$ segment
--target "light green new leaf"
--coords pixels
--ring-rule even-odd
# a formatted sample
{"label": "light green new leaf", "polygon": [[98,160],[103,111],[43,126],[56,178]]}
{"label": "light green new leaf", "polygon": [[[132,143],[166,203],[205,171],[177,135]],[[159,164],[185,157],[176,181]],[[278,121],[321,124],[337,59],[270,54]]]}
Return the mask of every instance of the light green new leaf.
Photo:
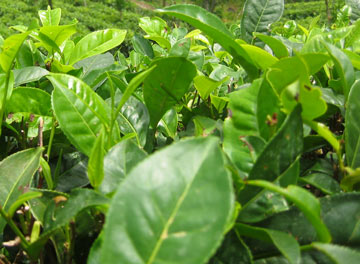
{"label": "light green new leaf", "polygon": [[203,100],[207,100],[210,95],[211,92],[213,91],[223,83],[228,80],[228,77],[226,77],[222,80],[220,81],[216,81],[206,76],[196,76],[194,79],[194,85],[195,87],[198,91],[200,95]]}
{"label": "light green new leaf", "polygon": [[52,190],[54,186],[53,179],[52,180],[51,170],[49,165],[47,161],[42,157],[40,159],[40,164],[42,171],[44,177],[47,184],[47,189]]}
{"label": "light green new leaf", "polygon": [[261,33],[254,33],[254,36],[259,39],[270,47],[277,58],[279,58],[288,57],[289,55],[288,49],[286,47],[283,43],[283,42],[271,36],[266,35]]}
{"label": "light green new leaf", "polygon": [[119,263],[135,264],[176,263],[198,264],[205,263],[219,245],[223,237],[227,224],[233,213],[233,194],[230,175],[224,168],[224,158],[220,150],[217,139],[210,137],[192,139],[181,141],[159,151],[149,157],[135,167],[119,187],[111,203],[104,229],[104,238],[100,263],[107,264],[113,263],[115,258]]}
{"label": "light green new leaf", "polygon": [[249,55],[252,60],[258,68],[264,71],[266,70],[277,62],[278,60],[277,58],[273,56],[269,53],[262,49],[256,46],[252,45],[245,44],[241,44],[241,46]]}
{"label": "light green new leaf", "polygon": [[47,93],[42,90],[37,88],[24,87],[20,87],[14,89],[7,106],[6,111],[8,113],[26,113],[45,116],[52,116],[51,111],[51,96]]}
{"label": "light green new leaf", "polygon": [[88,177],[91,185],[96,189],[99,187],[104,177],[104,165],[105,147],[104,130],[102,129],[99,134],[98,134],[94,144],[89,158],[88,167]]}
{"label": "light green new leaf", "polygon": [[246,181],[247,184],[265,188],[272,191],[277,192],[281,194],[286,198],[294,203],[304,214],[308,220],[314,227],[317,233],[319,241],[328,243],[332,240],[331,235],[327,227],[321,218],[321,209],[319,200],[308,191],[302,188],[295,185],[290,185],[286,188],[282,188],[268,181],[260,180],[255,180],[253,181]]}
{"label": "light green new leaf", "polygon": [[284,0],[247,0],[244,7],[242,20],[241,21],[241,35],[244,40],[250,44],[254,44],[255,40],[253,36],[253,33],[257,32],[265,34],[269,32],[269,25],[279,20],[282,15],[284,8]]}
{"label": "light green new leaf", "polygon": [[24,203],[32,199],[38,198],[42,196],[42,194],[41,192],[33,191],[29,191],[20,195],[17,199],[11,206],[8,210],[7,213],[10,218],[12,218],[17,209]]}
{"label": "light green new leaf", "polygon": [[60,8],[52,9],[52,11],[49,7],[47,10],[39,10],[38,13],[41,22],[43,26],[55,26],[59,25],[61,17],[61,10]]}
{"label": "light green new leaf", "polygon": [[247,225],[241,223],[237,223],[235,226],[236,233],[240,235],[251,237],[270,243],[274,244],[286,259],[292,264],[296,264],[300,263],[301,256],[300,255],[300,247],[298,243],[294,237],[284,232],[263,228],[255,227]]}
{"label": "light green new leaf", "polygon": [[120,182],[123,181],[134,167],[148,155],[141,149],[130,139],[125,139],[127,140],[123,140],[109,150],[104,159],[104,164],[107,164],[104,168],[104,178],[101,184],[98,189],[105,194],[113,193],[117,188]]}
{"label": "light green new leaf", "polygon": [[126,34],[126,30],[112,29],[107,29],[105,30],[101,30],[93,32],[89,34],[84,37],[76,44],[69,61],[69,65],[72,65],[77,62],[83,59],[99,54],[103,53],[119,45],[124,41]]}
{"label": "light green new leaf", "polygon": [[24,32],[26,33],[16,34],[11,36],[5,39],[2,47],[2,51],[0,54],[0,63],[2,70],[6,73],[10,71],[12,67],[17,54],[19,51],[23,43],[29,34],[29,32]]}
{"label": "light green new leaf", "polygon": [[174,139],[176,135],[178,126],[178,116],[175,108],[171,108],[171,109],[167,111],[160,121],[157,128],[158,130],[168,137],[170,137]]}
{"label": "light green new leaf", "polygon": [[212,38],[218,43],[235,58],[237,59],[247,72],[252,79],[258,76],[258,71],[255,66],[250,57],[247,53],[234,39],[233,35],[219,18],[213,14],[198,6],[192,5],[175,5],[162,9],[158,9],[159,12],[174,16],[185,21],[209,36]]}
{"label": "light green new leaf", "polygon": [[358,70],[360,69],[360,56],[356,53],[352,51],[348,50],[342,50],[348,57],[350,60],[354,68]]}
{"label": "light green new leaf", "polygon": [[109,111],[107,106],[103,99],[98,95],[86,84],[79,79],[69,75],[61,74],[52,74],[47,77],[54,86],[54,90],[52,94],[52,107],[62,130],[69,140],[78,149],[88,156],[90,155],[98,134],[103,126],[108,127],[110,122],[108,115]]}
{"label": "light green new leaf", "polygon": [[40,80],[41,78],[45,76],[50,73],[45,69],[37,66],[28,66],[30,67],[26,67],[19,69],[15,69],[14,72],[14,87],[20,86],[20,85]]}
{"label": "light green new leaf", "polygon": [[[30,182],[32,177],[39,167],[40,159],[43,149],[41,148],[37,148],[35,149],[30,149],[19,152],[12,155],[1,161],[0,166],[0,206],[5,210],[9,209],[11,205],[15,202],[21,194],[25,193]],[[4,227],[6,223],[4,219],[0,217],[0,232],[2,232]]]}
{"label": "light green new leaf", "polygon": [[72,24],[67,25],[55,26],[45,26],[40,28],[39,32],[33,32],[33,36],[38,39],[41,43],[41,45],[45,47],[49,52],[54,53],[54,51],[61,52],[60,50],[60,46],[74,34],[78,31],[76,31],[76,26],[77,22]]}
{"label": "light green new leaf", "polygon": [[182,57],[167,57],[169,58],[164,58],[154,61],[152,65],[156,65],[156,67],[147,77],[144,82],[144,87],[143,94],[145,103],[149,111],[150,117],[150,122],[152,127],[155,128],[162,117],[171,107],[180,102],[181,99],[189,89],[192,81],[196,74],[196,68],[193,63]]}
{"label": "light green new leaf", "polygon": [[360,81],[356,81],[352,87],[348,99],[345,120],[345,146],[347,165],[354,169],[360,167],[360,100],[359,102],[360,94]]}
{"label": "light green new leaf", "polygon": [[312,247],[318,250],[323,253],[327,256],[332,260],[334,264],[344,264],[355,263],[359,262],[360,256],[360,252],[356,250],[346,247],[338,245],[322,243],[312,243]]}

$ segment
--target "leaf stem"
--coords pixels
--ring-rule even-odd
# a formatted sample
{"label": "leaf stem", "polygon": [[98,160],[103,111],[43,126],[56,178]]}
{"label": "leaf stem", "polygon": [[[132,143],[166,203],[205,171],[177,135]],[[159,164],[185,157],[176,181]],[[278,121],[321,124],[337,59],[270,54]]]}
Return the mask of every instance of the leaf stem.
{"label": "leaf stem", "polygon": [[13,221],[7,214],[1,206],[0,207],[0,214],[6,221],[15,234],[19,237],[21,241],[21,245],[25,251],[27,250],[29,246],[29,242],[28,242],[23,234],[17,226]]}

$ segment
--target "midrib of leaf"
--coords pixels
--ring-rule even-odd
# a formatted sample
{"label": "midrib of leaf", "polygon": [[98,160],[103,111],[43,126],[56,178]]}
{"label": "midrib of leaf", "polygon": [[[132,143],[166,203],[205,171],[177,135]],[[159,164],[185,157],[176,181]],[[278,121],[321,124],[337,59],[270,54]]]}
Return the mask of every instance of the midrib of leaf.
{"label": "midrib of leaf", "polygon": [[165,224],[160,236],[153,250],[151,255],[146,263],[147,264],[152,264],[154,261],[163,242],[168,235],[168,230],[173,222],[183,202],[192,186],[193,183],[197,177],[198,172],[201,168],[206,156],[208,156],[205,154],[209,152],[208,151],[204,151],[205,155],[203,155],[201,162],[198,163],[202,165],[199,165],[194,176],[185,188],[174,208]]}
{"label": "midrib of leaf", "polygon": [[78,114],[83,121],[84,124],[85,122],[86,127],[90,130],[95,137],[96,137],[96,135],[92,129],[90,127],[87,122],[83,117],[83,116],[78,110],[72,103],[69,98],[64,94],[66,93],[62,93],[72,107]]}
{"label": "midrib of leaf", "polygon": [[[99,114],[98,114],[96,110],[94,109],[75,92],[71,89],[69,89],[88,109],[90,109],[93,114],[106,126],[108,126],[108,122]],[[93,99],[95,100],[93,101],[98,101],[95,99],[98,99],[90,94],[89,93],[89,97]],[[75,109],[76,109],[75,105],[72,104]],[[64,95],[66,94],[64,93],[63,93]],[[79,112],[78,112],[79,114],[81,113]],[[67,89],[66,86],[65,88]]]}
{"label": "midrib of leaf", "polygon": [[137,142],[139,146],[141,145],[139,137],[137,132],[135,128],[125,116],[120,112],[119,113],[119,114],[125,121],[133,131],[135,133]]}
{"label": "midrib of leaf", "polygon": [[[269,1],[270,0],[267,0],[266,3],[263,8],[259,18],[255,27],[254,33],[255,32],[257,32],[258,27],[261,20],[264,14],[266,8],[267,8]],[[251,44],[255,43],[254,42],[254,39],[252,39]]]}
{"label": "midrib of leaf", "polygon": [[36,158],[35,154],[34,156],[27,164],[22,172],[19,176],[16,181],[13,185],[2,207],[5,208],[7,204],[8,200],[9,202],[10,197],[14,191],[15,187],[16,187],[20,180],[24,175],[28,168],[29,168],[30,164],[32,164],[33,160],[36,159]]}

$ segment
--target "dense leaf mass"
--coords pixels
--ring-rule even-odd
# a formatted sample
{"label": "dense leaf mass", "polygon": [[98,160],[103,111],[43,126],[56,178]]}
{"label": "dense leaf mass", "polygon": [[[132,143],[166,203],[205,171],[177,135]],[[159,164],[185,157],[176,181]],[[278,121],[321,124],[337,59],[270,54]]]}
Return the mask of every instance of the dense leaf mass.
{"label": "dense leaf mass", "polygon": [[[249,263],[357,263],[360,258],[360,200],[360,83],[360,23],[356,1],[349,1],[339,12],[333,24],[324,27],[318,16],[307,25],[289,21],[281,27],[281,16],[288,13],[283,0],[246,0],[241,21],[229,27],[210,10],[215,11],[214,1],[203,1],[206,9],[193,5],[175,5],[156,10],[158,16],[146,16],[139,19],[138,34],[133,35],[130,28],[109,28],[77,33],[78,21],[62,20],[62,10],[49,8],[38,12],[40,20],[12,27],[18,32],[0,40],[0,240],[0,263],[198,264]],[[126,2],[107,1],[124,9]],[[145,8],[152,8],[143,2],[133,1]],[[164,19],[172,17],[174,24]]]}

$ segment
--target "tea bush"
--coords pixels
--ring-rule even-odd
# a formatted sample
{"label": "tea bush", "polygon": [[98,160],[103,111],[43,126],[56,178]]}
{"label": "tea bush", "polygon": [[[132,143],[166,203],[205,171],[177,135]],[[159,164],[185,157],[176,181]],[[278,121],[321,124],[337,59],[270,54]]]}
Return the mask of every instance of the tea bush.
{"label": "tea bush", "polygon": [[359,259],[360,176],[360,86],[359,81],[360,21],[350,24],[351,13],[345,8],[333,28],[323,27],[315,18],[301,35],[295,32],[295,24],[291,23],[280,33],[270,32],[269,26],[280,19],[284,8],[284,0],[268,0],[268,6],[260,0],[247,0],[240,25],[228,29],[218,17],[195,5],[176,5],[157,10],[161,14],[189,23],[195,29],[190,31],[185,27],[173,27],[158,16],[140,18],[139,27],[143,33],[131,36],[132,49],[128,55],[121,52],[127,33],[126,29],[113,28],[100,30],[76,37],[78,21],[61,23],[61,9],[39,11],[40,23],[33,22],[28,26],[15,26],[16,33],[0,41],[0,199],[1,261],[7,263],[169,263],[188,264],[211,263],[357,263]]}

